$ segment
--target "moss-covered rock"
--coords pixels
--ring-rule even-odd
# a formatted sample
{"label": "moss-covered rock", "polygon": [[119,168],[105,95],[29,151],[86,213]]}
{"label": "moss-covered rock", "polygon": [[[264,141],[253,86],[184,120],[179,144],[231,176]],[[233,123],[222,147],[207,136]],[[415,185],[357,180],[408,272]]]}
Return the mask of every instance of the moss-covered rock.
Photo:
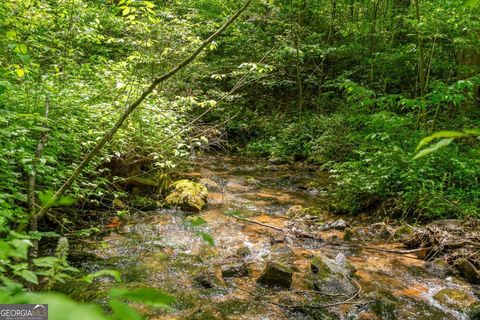
{"label": "moss-covered rock", "polygon": [[184,179],[175,182],[172,186],[173,188],[171,192],[165,199],[165,204],[170,207],[179,207],[186,210],[196,211],[200,211],[206,204],[208,195],[208,191],[206,187],[199,183]]}
{"label": "moss-covered rock", "polygon": [[452,288],[448,288],[438,291],[433,297],[436,301],[442,305],[455,310],[463,311],[471,305],[475,303],[476,299],[466,292],[458,289]]}
{"label": "moss-covered rock", "polygon": [[293,271],[288,267],[277,262],[269,261],[265,267],[261,275],[257,280],[258,283],[268,286],[272,287],[276,287],[289,289],[292,285]]}
{"label": "moss-covered rock", "polygon": [[223,265],[221,268],[222,277],[226,278],[235,277],[243,277],[248,276],[249,272],[246,264],[241,262],[237,263],[235,263]]}
{"label": "moss-covered rock", "polygon": [[473,284],[480,285],[480,272],[471,262],[466,259],[462,259],[458,261],[457,267],[459,270],[462,276],[469,282]]}
{"label": "moss-covered rock", "polygon": [[311,262],[311,268],[313,283],[313,288],[316,290],[327,293],[344,294],[348,295],[353,294],[356,290],[355,286],[350,282],[349,278],[353,275],[354,269],[348,262],[343,254],[338,254],[335,260],[319,256],[314,257]]}

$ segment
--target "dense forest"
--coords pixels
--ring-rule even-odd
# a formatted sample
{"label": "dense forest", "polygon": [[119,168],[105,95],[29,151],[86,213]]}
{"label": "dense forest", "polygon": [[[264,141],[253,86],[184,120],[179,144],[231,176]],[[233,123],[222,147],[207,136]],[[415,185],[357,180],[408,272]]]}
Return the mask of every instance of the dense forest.
{"label": "dense forest", "polygon": [[48,304],[51,319],[432,319],[480,319],[480,2],[475,0],[5,0],[0,2],[0,303]]}

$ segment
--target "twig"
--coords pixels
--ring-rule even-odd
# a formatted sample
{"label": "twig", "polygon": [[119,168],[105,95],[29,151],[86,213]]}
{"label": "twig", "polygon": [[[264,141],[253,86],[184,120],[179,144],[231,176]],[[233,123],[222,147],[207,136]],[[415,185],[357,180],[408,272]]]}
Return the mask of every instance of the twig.
{"label": "twig", "polygon": [[233,215],[231,216],[240,221],[247,222],[249,223],[258,225],[288,234],[289,233],[294,235],[300,238],[304,238],[313,239],[319,241],[324,241],[318,236],[317,236],[297,230],[293,230],[285,228],[282,228],[259,222],[249,219]]}
{"label": "twig", "polygon": [[287,306],[285,307],[294,308],[327,308],[340,305],[346,304],[359,303],[357,302],[353,302],[354,299],[359,296],[362,291],[362,288],[360,284],[355,279],[351,279],[357,287],[357,290],[355,294],[354,294],[349,298],[343,301],[336,302],[327,304],[309,305],[299,305]]}
{"label": "twig", "polygon": [[231,216],[240,221],[247,222],[249,223],[259,225],[268,228],[285,233],[287,230],[283,228],[278,227],[263,223],[253,220],[241,217],[235,216],[237,215],[233,215]]}

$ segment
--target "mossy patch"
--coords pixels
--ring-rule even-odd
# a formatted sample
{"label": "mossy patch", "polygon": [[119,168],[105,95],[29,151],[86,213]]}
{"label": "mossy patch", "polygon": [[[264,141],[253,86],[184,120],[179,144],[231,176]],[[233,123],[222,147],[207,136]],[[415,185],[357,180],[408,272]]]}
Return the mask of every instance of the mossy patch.
{"label": "mossy patch", "polygon": [[206,204],[208,193],[208,191],[206,187],[199,183],[184,179],[177,181],[172,185],[173,189],[171,193],[165,198],[165,204],[170,207],[179,207],[185,210],[196,211],[200,211]]}

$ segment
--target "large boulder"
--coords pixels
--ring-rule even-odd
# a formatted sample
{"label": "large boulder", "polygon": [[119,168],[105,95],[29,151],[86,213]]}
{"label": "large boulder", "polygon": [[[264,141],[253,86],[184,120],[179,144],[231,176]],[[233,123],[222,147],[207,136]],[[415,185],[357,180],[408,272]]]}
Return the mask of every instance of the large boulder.
{"label": "large boulder", "polygon": [[185,210],[194,211],[199,211],[206,205],[208,194],[208,190],[204,185],[189,180],[183,179],[185,180],[179,180],[172,184],[172,190],[170,194],[165,198],[165,204],[170,207],[179,207]]}

